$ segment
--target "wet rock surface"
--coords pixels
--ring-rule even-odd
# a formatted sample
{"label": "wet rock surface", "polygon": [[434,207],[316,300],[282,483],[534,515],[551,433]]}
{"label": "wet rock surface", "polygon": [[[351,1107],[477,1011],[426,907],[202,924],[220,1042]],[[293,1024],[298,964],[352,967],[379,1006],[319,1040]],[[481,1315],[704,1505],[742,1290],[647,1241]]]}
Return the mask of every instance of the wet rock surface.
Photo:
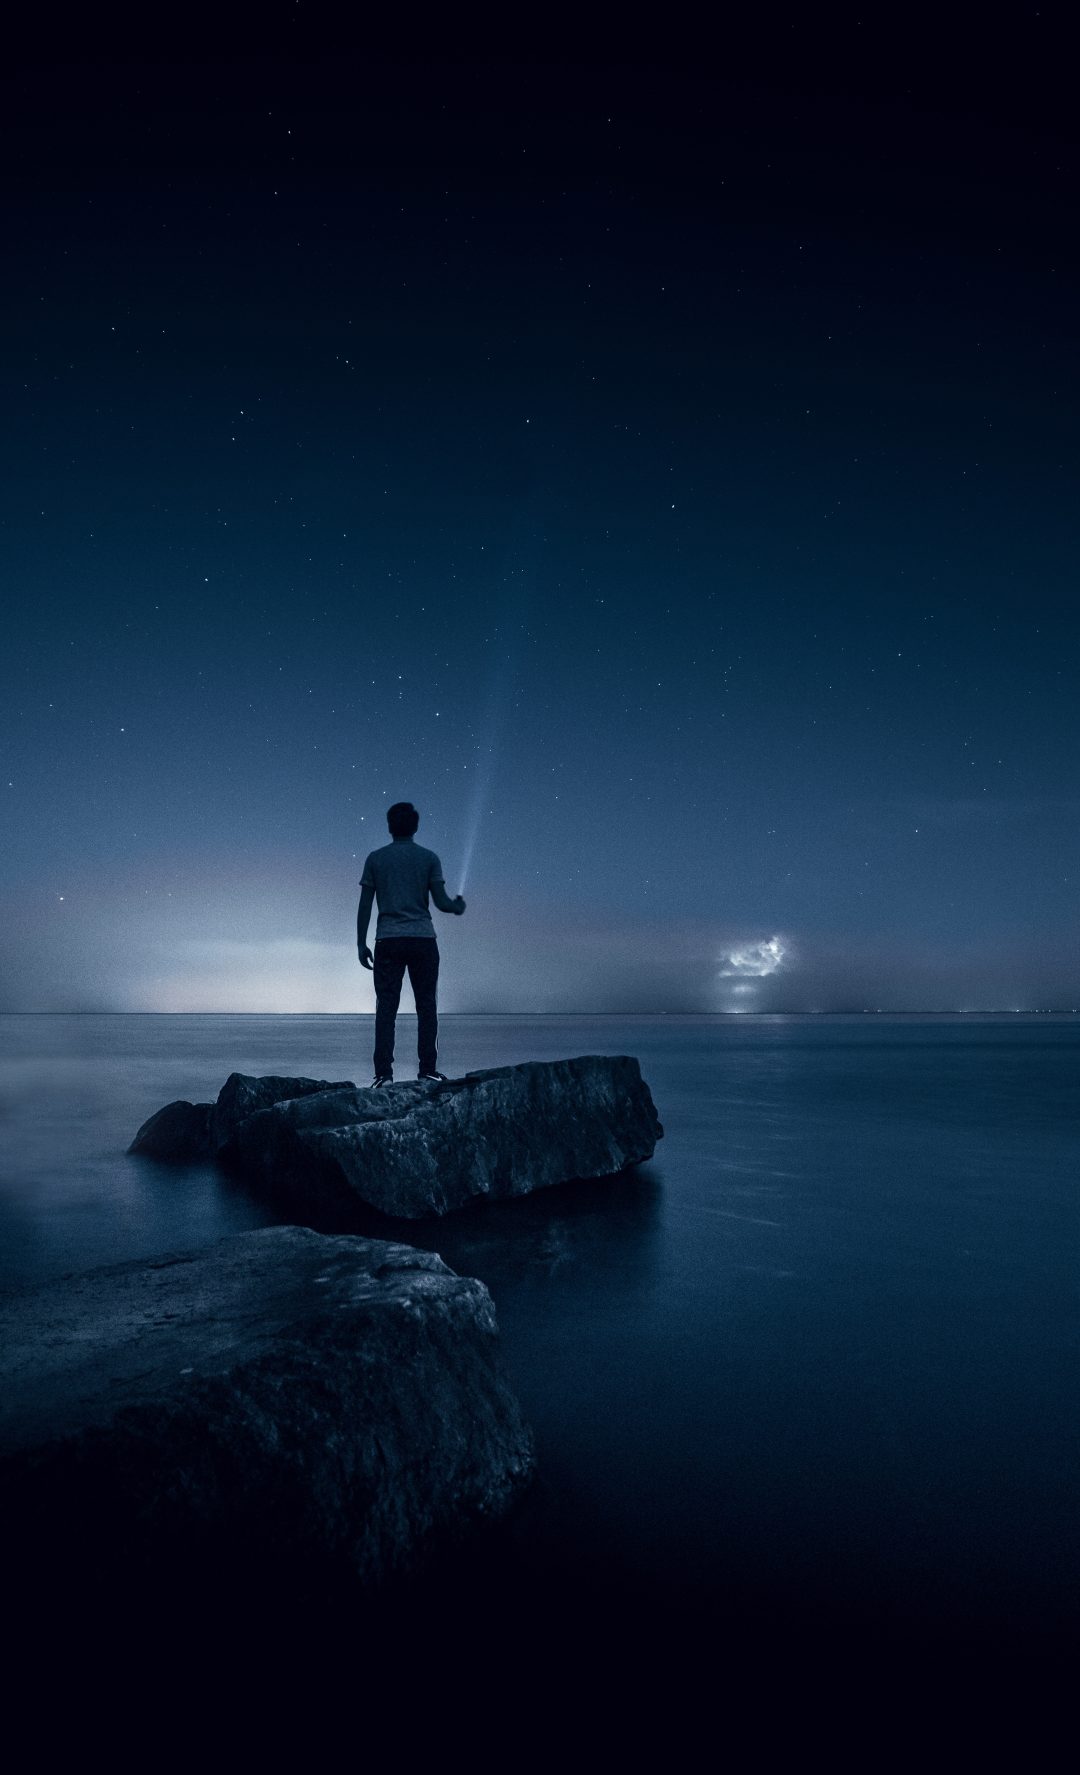
{"label": "wet rock surface", "polygon": [[531,1437],[501,1368],[493,1303],[482,1282],[454,1274],[436,1255],[383,1241],[279,1227],[227,1238],[208,1250],[109,1267],[7,1297],[0,1308],[0,1534],[8,1570],[91,1562],[114,1571],[176,1557],[327,1562],[373,1581],[414,1565],[424,1552],[476,1519],[501,1515],[532,1470]]}
{"label": "wet rock surface", "polygon": [[130,1150],[179,1160],[189,1154],[188,1119],[201,1109],[206,1119],[208,1147],[257,1186],[318,1200],[356,1199],[390,1217],[413,1218],[444,1214],[479,1200],[518,1196],[570,1180],[609,1176],[650,1157],[663,1131],[636,1058],[628,1056],[587,1056],[551,1062],[533,1062],[475,1072],[441,1083],[399,1083],[376,1091],[318,1081],[230,1076],[215,1106],[169,1105],[141,1127]]}

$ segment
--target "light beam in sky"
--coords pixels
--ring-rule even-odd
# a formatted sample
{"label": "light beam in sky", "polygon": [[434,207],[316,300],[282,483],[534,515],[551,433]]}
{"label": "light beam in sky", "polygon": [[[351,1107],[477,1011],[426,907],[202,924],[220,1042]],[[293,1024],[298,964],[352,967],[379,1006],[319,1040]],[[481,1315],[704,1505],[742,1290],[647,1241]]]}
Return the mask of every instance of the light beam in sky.
{"label": "light beam in sky", "polygon": [[499,646],[496,662],[489,685],[487,703],[481,730],[480,759],[475,775],[466,826],[460,877],[460,892],[465,892],[485,812],[490,811],[489,803],[498,768],[497,752],[512,699],[527,616],[532,601],[537,537],[533,532],[522,549],[523,560],[516,568],[511,564],[514,551],[508,548],[505,578],[509,589],[502,615],[494,627]]}
{"label": "light beam in sky", "polygon": [[497,771],[496,753],[505,723],[505,716],[513,685],[515,663],[513,651],[503,652],[490,686],[487,707],[483,722],[480,760],[474,775],[472,792],[465,830],[465,838],[460,876],[460,892],[465,892],[484,814],[487,810]]}
{"label": "light beam in sky", "polygon": [[[462,862],[459,874],[460,891],[463,895],[467,884],[485,805],[489,796],[494,773],[490,756],[476,774],[471,807],[467,822]],[[492,748],[494,743],[494,735],[492,735]]]}

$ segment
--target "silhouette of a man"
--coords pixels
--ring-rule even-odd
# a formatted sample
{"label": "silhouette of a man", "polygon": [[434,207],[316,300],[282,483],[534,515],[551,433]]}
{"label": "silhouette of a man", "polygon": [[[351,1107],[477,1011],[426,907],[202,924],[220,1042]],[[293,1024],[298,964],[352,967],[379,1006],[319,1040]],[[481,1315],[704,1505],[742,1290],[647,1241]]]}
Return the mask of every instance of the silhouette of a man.
{"label": "silhouette of a man", "polygon": [[[404,974],[407,968],[416,1006],[418,1047],[418,1077],[422,1080],[443,1080],[437,1069],[437,987],[440,954],[428,906],[429,897],[441,912],[460,915],[465,911],[465,900],[459,895],[452,901],[446,893],[442,867],[437,854],[414,843],[420,815],[412,804],[405,802],[392,805],[386,815],[392,842],[369,854],[364,864],[357,920],[358,955],[362,966],[373,969],[376,1001],[373,1089],[392,1084],[396,1016]],[[374,959],[366,941],[373,900],[377,900],[378,914]]]}

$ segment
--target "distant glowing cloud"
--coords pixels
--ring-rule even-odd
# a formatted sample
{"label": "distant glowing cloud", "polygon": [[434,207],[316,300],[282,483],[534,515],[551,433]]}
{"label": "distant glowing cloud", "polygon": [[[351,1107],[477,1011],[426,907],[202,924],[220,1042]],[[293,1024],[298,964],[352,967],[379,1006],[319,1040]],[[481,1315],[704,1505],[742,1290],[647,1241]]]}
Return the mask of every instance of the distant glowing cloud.
{"label": "distant glowing cloud", "polygon": [[774,936],[767,940],[734,948],[724,956],[720,971],[722,978],[737,977],[749,979],[763,978],[776,973],[782,967],[787,951],[780,937]]}

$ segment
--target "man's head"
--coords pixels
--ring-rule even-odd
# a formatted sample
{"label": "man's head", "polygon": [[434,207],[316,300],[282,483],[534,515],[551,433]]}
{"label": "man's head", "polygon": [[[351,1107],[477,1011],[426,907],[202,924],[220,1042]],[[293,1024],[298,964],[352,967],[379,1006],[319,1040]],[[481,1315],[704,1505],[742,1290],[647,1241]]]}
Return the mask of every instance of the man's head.
{"label": "man's head", "polygon": [[415,834],[419,823],[419,815],[412,803],[402,802],[390,807],[387,814],[387,821],[390,833],[393,838],[409,838]]}

